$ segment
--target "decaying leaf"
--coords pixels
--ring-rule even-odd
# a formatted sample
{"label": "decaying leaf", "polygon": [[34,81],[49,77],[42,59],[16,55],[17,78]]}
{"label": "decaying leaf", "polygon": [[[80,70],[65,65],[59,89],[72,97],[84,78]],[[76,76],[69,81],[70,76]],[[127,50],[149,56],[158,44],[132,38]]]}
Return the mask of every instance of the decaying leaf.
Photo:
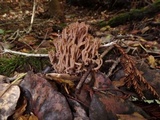
{"label": "decaying leaf", "polygon": [[[20,92],[20,88],[16,85],[9,86],[11,85],[9,84],[7,84],[3,83],[5,84],[0,84],[0,120],[7,120],[8,117],[13,114],[14,111],[17,104],[18,98],[19,100]],[[7,87],[10,86],[9,88]]]}
{"label": "decaying leaf", "polygon": [[90,109],[89,113],[90,119],[95,120],[99,120],[97,119],[104,120],[117,120],[117,114],[134,114],[132,113],[137,112],[145,118],[149,118],[149,116],[140,108],[131,103],[132,102],[126,101],[120,98],[110,94],[106,93],[105,95],[100,93],[97,93],[93,96],[92,101],[90,105]]}
{"label": "decaying leaf", "polygon": [[27,114],[22,116],[21,116],[16,120],[38,120],[38,119],[35,115],[31,114],[32,115]]}
{"label": "decaying leaf", "polygon": [[66,74],[52,73],[48,73],[44,76],[47,78],[51,80],[53,80],[61,84],[65,84],[69,85],[69,87],[73,88],[74,84],[73,80],[74,81],[75,81],[79,79],[79,77],[68,75],[70,74]]}
{"label": "decaying leaf", "polygon": [[18,119],[22,116],[23,116],[24,113],[26,109],[27,104],[27,100],[25,99],[24,98],[23,102],[19,108],[15,110],[13,117],[13,118],[17,120]]}
{"label": "decaying leaf", "polygon": [[95,80],[93,88],[102,90],[106,90],[108,88],[113,88],[113,86],[111,81],[108,77],[107,79],[106,77],[103,73],[99,72],[95,72],[97,73],[94,73]]}
{"label": "decaying leaf", "polygon": [[134,114],[117,114],[118,118],[118,119],[123,120],[147,120],[147,119],[143,117],[143,116],[136,112],[132,113]]}
{"label": "decaying leaf", "polygon": [[117,116],[114,114],[109,110],[108,111],[106,110],[104,105],[100,102],[98,96],[97,95],[93,95],[93,97],[90,105],[89,112],[89,118],[92,120],[117,120]]}
{"label": "decaying leaf", "polygon": [[74,111],[73,117],[74,115],[74,120],[89,120],[89,119],[85,110],[82,106],[81,104],[76,101],[72,99],[68,99],[70,104],[70,105]]}
{"label": "decaying leaf", "polygon": [[37,116],[39,120],[71,120],[72,118],[71,110],[70,109],[68,104],[65,98],[62,94],[58,92],[53,88],[52,87],[46,79],[45,80],[41,74],[33,74],[32,72],[28,72],[28,73],[24,79],[20,84],[21,87],[27,89],[30,93],[32,97],[33,98],[30,98],[32,105],[32,112]]}

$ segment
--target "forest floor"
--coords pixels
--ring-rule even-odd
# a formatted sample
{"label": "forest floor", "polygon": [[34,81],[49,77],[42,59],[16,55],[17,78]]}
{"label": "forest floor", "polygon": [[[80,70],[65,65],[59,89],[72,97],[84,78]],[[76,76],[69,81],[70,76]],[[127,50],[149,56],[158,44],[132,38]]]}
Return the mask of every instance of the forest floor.
{"label": "forest floor", "polygon": [[[48,70],[45,69],[52,65],[50,64],[48,57],[34,58],[34,56],[25,58],[15,58],[20,60],[15,61],[14,57],[19,55],[10,53],[5,53],[4,49],[23,53],[42,54],[46,55],[50,51],[55,49],[53,42],[60,36],[63,29],[72,23],[83,22],[89,26],[89,34],[101,40],[103,45],[117,41],[120,43],[116,46],[112,47],[104,57],[105,61],[99,71],[101,72],[94,75],[98,80],[94,83],[94,87],[89,85],[82,87],[83,92],[77,97],[72,91],[77,88],[71,87],[72,82],[65,82],[62,80],[58,79],[58,84],[56,88],[65,96],[71,105],[71,111],[76,113],[72,116],[74,117],[66,116],[70,118],[93,119],[93,120],[100,117],[102,120],[106,118],[111,119],[119,119],[123,120],[132,119],[130,120],[160,119],[159,107],[160,103],[159,99],[160,91],[160,17],[160,13],[150,18],[145,18],[141,20],[134,20],[115,27],[105,26],[103,25],[103,21],[107,21],[120,13],[130,11],[125,9],[108,11],[110,10],[103,10],[101,7],[89,8],[73,6],[65,4],[64,7],[65,20],[61,20],[54,18],[48,18],[41,5],[36,10],[31,31],[30,30],[30,25],[32,14],[32,3],[26,3],[22,6],[18,3],[0,2],[0,41],[1,49],[0,62],[0,83],[10,82],[8,78],[14,78],[18,74],[32,71],[35,73],[27,73],[27,78],[30,80],[35,79],[36,81],[38,76],[42,81],[43,77],[36,74],[41,73]],[[44,117],[46,113],[42,112],[37,106],[43,107],[43,99],[41,100],[42,104],[37,104],[36,108],[40,111],[25,110],[21,109],[27,104],[29,106],[27,102],[23,100],[25,103],[18,102],[20,107],[17,109],[6,114],[2,113],[2,118],[8,118],[8,116],[15,118],[22,118],[22,115],[27,114],[23,111],[29,111],[34,113],[39,119]],[[130,78],[133,82],[125,82],[125,76],[131,73]],[[104,88],[100,89],[101,86],[98,84],[102,84],[108,88],[105,92],[106,97],[104,94]],[[59,83],[68,83],[69,87],[59,85]],[[5,97],[3,98],[4,93],[0,92],[1,94],[0,99],[8,99]],[[65,106],[63,109],[68,114],[70,110],[68,110]],[[35,91],[38,91],[40,85],[35,87]],[[24,87],[26,83],[21,83],[20,87]],[[78,113],[78,108],[84,112]],[[13,99],[13,103],[17,104],[17,101]],[[109,116],[103,116],[103,112],[107,114]],[[62,95],[56,99],[63,98]],[[63,100],[61,104],[66,104]],[[20,110],[22,114],[17,114]],[[107,80],[102,77],[106,76]],[[73,84],[77,85],[78,81]],[[65,114],[61,119],[66,117]],[[122,54],[123,58],[119,58]],[[130,64],[126,64],[128,60]],[[45,92],[44,88],[41,92]],[[53,102],[49,102],[50,106]],[[43,115],[39,115],[41,111]],[[139,82],[134,82],[134,79]],[[26,62],[24,64],[20,61]],[[30,94],[34,96],[31,91]],[[110,106],[111,103],[114,107]],[[50,87],[45,89],[51,89]],[[55,100],[56,103],[59,100]],[[1,108],[3,110],[3,104]],[[96,111],[97,108],[100,111]],[[134,103],[135,106],[131,105]],[[44,84],[49,84],[45,82]],[[97,88],[93,90],[92,88]],[[57,96],[60,95],[56,93]],[[108,109],[103,107],[108,107]],[[98,107],[104,108],[100,109]],[[129,100],[129,102],[125,103]]]}

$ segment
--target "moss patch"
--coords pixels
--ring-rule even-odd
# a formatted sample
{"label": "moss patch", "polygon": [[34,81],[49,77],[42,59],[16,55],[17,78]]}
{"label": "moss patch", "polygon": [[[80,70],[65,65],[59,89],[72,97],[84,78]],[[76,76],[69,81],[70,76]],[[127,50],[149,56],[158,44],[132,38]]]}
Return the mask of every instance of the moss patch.
{"label": "moss patch", "polygon": [[14,73],[15,71],[20,72],[26,72],[31,70],[35,72],[42,72],[40,71],[44,70],[45,66],[49,65],[49,59],[45,58],[38,58],[32,57],[16,56],[13,56],[9,57],[1,57],[0,60],[0,74],[6,75],[8,76]]}

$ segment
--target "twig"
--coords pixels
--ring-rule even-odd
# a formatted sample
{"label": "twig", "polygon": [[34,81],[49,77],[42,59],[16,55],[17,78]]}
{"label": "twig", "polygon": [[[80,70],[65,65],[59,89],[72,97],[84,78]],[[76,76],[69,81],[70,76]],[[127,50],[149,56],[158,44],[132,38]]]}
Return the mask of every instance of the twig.
{"label": "twig", "polygon": [[46,38],[48,33],[48,29],[44,37],[44,38],[38,46],[37,45],[36,52],[37,50],[46,40]]}
{"label": "twig", "polygon": [[[115,61],[111,61],[109,60],[109,62],[114,62],[113,63],[113,64],[109,70],[109,71],[106,76],[109,77],[111,76],[113,71],[116,67],[120,61],[120,58],[119,58]],[[108,59],[107,61],[104,62],[108,62]]]}
{"label": "twig", "polygon": [[34,19],[35,15],[35,11],[37,3],[36,4],[36,0],[34,0],[33,4],[32,15],[30,24],[28,32],[29,34],[32,29]]}
{"label": "twig", "polygon": [[94,66],[95,65],[91,65],[89,69],[87,69],[89,70],[85,72],[81,78],[77,86],[76,87],[76,93],[78,94],[80,92],[80,88],[81,88],[84,82],[91,71]]}
{"label": "twig", "polygon": [[9,53],[14,54],[21,55],[29,57],[48,57],[48,54],[33,54],[21,52],[10,50],[11,49],[7,49],[3,48],[5,49],[1,50],[3,54],[5,53]]}
{"label": "twig", "polygon": [[110,46],[101,54],[101,58],[102,58],[115,46]]}
{"label": "twig", "polygon": [[108,47],[116,44],[117,43],[117,39],[116,41],[110,42],[106,44],[99,46],[102,47]]}
{"label": "twig", "polygon": [[20,37],[20,30],[19,29],[17,30],[8,38],[12,40],[12,42],[18,38],[19,35]]}

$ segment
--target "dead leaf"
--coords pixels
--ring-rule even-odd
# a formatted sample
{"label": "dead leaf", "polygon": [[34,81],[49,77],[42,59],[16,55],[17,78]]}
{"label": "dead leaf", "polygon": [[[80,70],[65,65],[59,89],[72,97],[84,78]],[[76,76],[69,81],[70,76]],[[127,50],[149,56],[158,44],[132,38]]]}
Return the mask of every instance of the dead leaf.
{"label": "dead leaf", "polygon": [[97,95],[93,95],[93,97],[90,105],[89,112],[89,118],[92,120],[117,120],[117,116],[116,115],[111,112],[113,111],[107,110],[106,110],[104,105],[100,102],[98,96]]}
{"label": "dead leaf", "polygon": [[124,82],[125,79],[123,78],[125,77],[121,78],[120,79],[116,81],[112,81],[112,83],[115,87],[119,88],[117,87],[121,87],[125,85],[125,80]]}
{"label": "dead leaf", "polygon": [[108,119],[111,120],[117,120],[117,118],[116,114],[133,114],[134,112],[138,112],[138,113],[146,118],[150,117],[140,108],[136,106],[130,102],[126,100],[124,100],[116,96],[106,93],[105,95],[100,93],[96,92],[97,93],[93,96],[92,101],[90,105],[90,108],[89,115],[92,120],[98,120],[96,119],[104,120]]}
{"label": "dead leaf", "polygon": [[74,111],[74,115],[73,113],[74,117],[74,120],[89,120],[89,119],[85,110],[82,106],[81,104],[76,101],[72,99],[68,99],[70,104],[70,105]]}
{"label": "dead leaf", "polygon": [[38,118],[33,114],[30,115],[28,114],[21,116],[16,120],[38,120]]}
{"label": "dead leaf", "polygon": [[95,80],[93,88],[97,89],[104,90],[108,88],[112,88],[113,86],[111,81],[108,77],[107,79],[104,74],[100,72],[96,72],[95,74],[94,72]]}
{"label": "dead leaf", "polygon": [[23,36],[21,39],[20,37],[18,41],[23,43],[27,45],[35,45],[35,44],[38,40],[32,36],[30,35],[27,35]]}
{"label": "dead leaf", "polygon": [[151,68],[155,68],[157,64],[156,65],[156,61],[154,57],[155,56],[149,55],[151,56],[147,56],[149,57],[147,58],[150,66]]}
{"label": "dead leaf", "polygon": [[[13,114],[14,111],[17,104],[18,98],[19,100],[20,93],[20,89],[17,85],[13,85],[8,88],[8,86],[11,84],[7,84],[3,83],[5,84],[0,84],[0,96],[1,94],[0,101],[0,120],[7,120],[8,117]],[[7,92],[6,90],[7,88]]]}
{"label": "dead leaf", "polygon": [[121,120],[148,120],[143,117],[143,116],[136,112],[132,113],[134,114],[117,114],[118,118]]}
{"label": "dead leaf", "polygon": [[27,104],[27,100],[25,99],[24,99],[22,104],[16,111],[15,109],[15,114],[14,112],[13,118],[17,120],[18,119],[20,119],[24,112],[25,112]]}
{"label": "dead leaf", "polygon": [[47,73],[45,77],[51,80],[53,80],[61,84],[66,84],[70,86],[72,89],[74,86],[74,82],[72,81],[75,81],[79,79],[79,77],[70,75],[69,74],[65,74],[53,73]]}
{"label": "dead leaf", "polygon": [[81,89],[79,93],[77,95],[76,93],[76,98],[77,96],[78,100],[82,102],[82,104],[88,107],[90,103],[91,99],[91,94],[90,96],[91,92],[91,89],[88,85],[84,84]]}
{"label": "dead leaf", "polygon": [[55,90],[55,88],[52,88],[51,84],[45,79],[43,77],[41,74],[35,74],[31,72],[28,72],[28,73],[24,79],[20,84],[21,87],[27,89],[31,94],[32,98],[31,102],[32,100],[33,113],[39,118],[37,119],[44,120],[46,119],[51,120],[71,120],[72,118],[72,116],[71,111],[67,102],[65,98],[62,94]]}
{"label": "dead leaf", "polygon": [[150,28],[147,26],[141,30],[142,34],[143,34],[149,30]]}

